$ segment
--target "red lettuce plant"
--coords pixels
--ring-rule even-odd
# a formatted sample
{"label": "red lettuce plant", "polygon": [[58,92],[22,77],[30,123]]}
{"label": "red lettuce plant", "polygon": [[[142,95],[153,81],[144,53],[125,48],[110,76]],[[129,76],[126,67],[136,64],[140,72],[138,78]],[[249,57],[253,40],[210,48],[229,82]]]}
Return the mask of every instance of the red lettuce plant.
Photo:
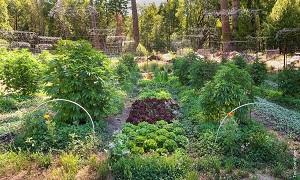
{"label": "red lettuce plant", "polygon": [[149,99],[137,100],[135,101],[132,106],[127,122],[129,122],[133,124],[137,124],[141,122],[155,123],[156,121],[163,120],[170,122],[175,118],[178,113],[178,111],[179,107],[177,103],[172,100],[161,99],[151,98],[147,98]]}

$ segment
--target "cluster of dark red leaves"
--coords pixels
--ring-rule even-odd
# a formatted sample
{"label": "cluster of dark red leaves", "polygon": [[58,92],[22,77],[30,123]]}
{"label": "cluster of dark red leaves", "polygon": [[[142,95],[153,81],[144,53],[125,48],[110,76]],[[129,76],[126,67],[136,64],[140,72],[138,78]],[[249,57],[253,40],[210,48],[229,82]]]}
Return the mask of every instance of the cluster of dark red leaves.
{"label": "cluster of dark red leaves", "polygon": [[172,100],[157,99],[152,99],[136,100],[132,105],[132,107],[128,118],[127,121],[128,122],[135,124],[145,121],[149,123],[155,123],[156,121],[163,120],[170,122],[175,118],[178,113],[179,107],[177,103]]}

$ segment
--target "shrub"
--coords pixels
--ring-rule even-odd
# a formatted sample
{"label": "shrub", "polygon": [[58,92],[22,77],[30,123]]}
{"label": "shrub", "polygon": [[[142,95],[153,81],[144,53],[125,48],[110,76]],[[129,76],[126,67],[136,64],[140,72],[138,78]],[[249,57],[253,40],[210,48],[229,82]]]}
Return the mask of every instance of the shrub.
{"label": "shrub", "polygon": [[299,96],[300,94],[300,70],[292,69],[294,68],[290,68],[280,72],[278,76],[278,80],[279,88],[283,91],[283,95],[295,96]]}
{"label": "shrub", "polygon": [[0,113],[12,112],[12,111],[17,109],[17,105],[16,107],[17,102],[16,100],[10,97],[8,97],[0,96]]}
{"label": "shrub", "polygon": [[247,63],[245,59],[241,56],[235,56],[233,59],[234,64],[239,68],[242,69],[246,69],[247,67]]}
{"label": "shrub", "polygon": [[33,153],[31,156],[31,157],[37,164],[40,168],[47,168],[51,165],[52,155],[50,154],[45,154],[38,152],[37,153]]}
{"label": "shrub", "polygon": [[288,166],[292,161],[292,156],[288,152],[288,148],[287,144],[283,142],[278,140],[274,135],[268,133],[266,129],[261,125],[256,122],[252,121],[247,121],[249,122],[241,127],[242,133],[242,137],[244,145],[243,152],[239,153],[247,160],[251,162],[266,163],[272,164],[273,163],[280,162]]}
{"label": "shrub", "polygon": [[134,71],[138,71],[138,66],[135,60],[133,55],[131,54],[126,54],[124,55],[123,55],[121,60],[119,61],[122,63],[128,68],[130,72]]}
{"label": "shrub", "polygon": [[[62,98],[74,101],[84,106],[94,119],[99,120],[103,114],[111,97],[112,87],[112,72],[109,66],[109,62],[105,55],[94,50],[88,42],[84,41],[73,42],[71,41],[60,41],[57,48],[58,53],[58,57],[53,59],[50,63],[46,79],[47,86],[46,89],[48,94],[53,98]],[[78,107],[65,103],[58,103],[56,107],[58,110],[56,117],[57,120],[71,124],[81,124],[86,122],[88,118],[86,114]]]}
{"label": "shrub", "polygon": [[191,150],[192,152],[196,153],[197,157],[200,157],[208,155],[215,155],[219,154],[221,149],[219,145],[215,141],[216,137],[213,130],[207,129],[203,132],[199,132],[200,135],[195,142],[190,144]]}
{"label": "shrub", "polygon": [[212,172],[214,174],[218,174],[220,172],[221,168],[221,158],[217,156],[213,155],[207,155],[200,158],[199,159],[197,163],[197,168],[199,171],[206,172]]}
{"label": "shrub", "polygon": [[28,154],[23,152],[15,152],[11,151],[9,152],[1,153],[0,156],[0,175],[3,175],[11,173],[16,173],[20,171],[29,167],[30,166],[28,166],[30,162],[28,156]]}
{"label": "shrub", "polygon": [[250,73],[254,83],[257,85],[259,85],[265,80],[267,75],[267,71],[266,64],[263,62],[258,61],[260,60],[256,60],[250,67]]}
{"label": "shrub", "polygon": [[173,67],[174,75],[178,77],[180,82],[184,85],[191,85],[196,88],[200,89],[207,81],[211,80],[214,75],[216,72],[218,67],[217,63],[210,61],[204,60],[198,57],[196,54],[191,53],[186,56],[175,59],[173,63]]}
{"label": "shrub", "polygon": [[123,88],[125,90],[129,92],[132,91],[133,87],[137,82],[137,81],[139,78],[140,77],[139,70],[138,66],[133,56],[129,54],[126,54],[120,59],[115,71],[119,82]]}
{"label": "shrub", "polygon": [[128,90],[132,89],[133,83],[132,85],[131,79],[131,75],[129,70],[125,64],[121,63],[119,63],[116,68],[115,71],[117,76],[118,82],[119,82],[122,87],[123,85],[123,89]]}
{"label": "shrub", "polygon": [[203,87],[206,82],[211,80],[215,74],[217,70],[218,66],[218,64],[212,61],[210,61],[199,59],[200,60],[196,60],[191,63],[190,72],[190,84],[194,87],[199,89]]}
{"label": "shrub", "polygon": [[129,116],[126,121],[135,124],[145,121],[149,123],[154,123],[157,121],[162,119],[166,121],[170,122],[176,117],[179,106],[172,100],[158,99],[151,99],[147,98],[149,99],[140,100],[136,100],[132,105]]}
{"label": "shrub", "polygon": [[61,155],[60,159],[60,163],[63,169],[62,176],[63,174],[64,179],[74,179],[79,169],[79,160],[80,160],[78,156],[71,154],[69,154],[65,153]]}
{"label": "shrub", "polygon": [[243,104],[249,102],[249,98],[251,97],[251,84],[252,80],[248,72],[244,70],[238,69],[235,65],[229,64],[228,65],[220,68],[220,69],[214,77],[212,81],[206,84],[204,88],[203,87],[202,92],[201,99],[202,97],[201,105],[203,112],[207,119],[214,120],[219,120],[223,117],[229,112],[238,106]]}
{"label": "shrub", "polygon": [[38,89],[39,84],[40,80],[40,65],[37,60],[33,57],[31,53],[25,50],[21,50],[19,51],[15,51],[11,52],[7,55],[6,60],[3,64],[3,71],[1,76],[0,77],[3,81],[7,87],[7,88],[23,95],[29,95],[35,93]]}
{"label": "shrub", "polygon": [[97,172],[97,179],[104,180],[104,179],[108,179],[108,177],[110,174],[109,160],[105,157],[104,158],[102,157],[99,158],[97,155],[91,155],[89,159],[89,165],[93,170]]}
{"label": "shrub", "polygon": [[[81,149],[86,149],[88,146],[90,141],[89,136],[92,132],[91,125],[87,124],[79,126],[77,125],[70,125],[57,122],[53,121],[52,117],[43,111],[42,111],[35,114],[29,115],[24,118],[24,123],[21,127],[18,134],[15,138],[14,145],[16,149],[27,150],[31,152],[48,152],[54,149],[57,150],[71,150],[75,148],[74,144],[76,145],[78,153],[79,153]],[[102,132],[103,125],[99,123],[95,123],[95,127],[97,132]],[[45,115],[45,118],[40,118]],[[80,143],[82,146],[78,147]],[[96,145],[95,141],[93,145]]]}
{"label": "shrub", "polygon": [[176,58],[173,62],[173,69],[174,75],[178,77],[180,82],[184,85],[188,85],[190,81],[190,64],[194,61],[199,60],[196,55],[191,53],[192,54],[186,55],[188,56]]}
{"label": "shrub", "polygon": [[189,171],[191,162],[189,157],[182,153],[178,152],[174,154],[169,156],[164,156],[152,155],[152,154],[144,156],[137,156],[123,157],[117,161],[112,164],[112,171],[115,179],[130,179],[134,180],[147,179],[155,180],[166,179],[182,179],[186,176]]}
{"label": "shrub", "polygon": [[[175,152],[179,148],[186,149],[188,143],[188,139],[183,135],[184,131],[180,124],[176,123],[169,124],[164,121],[159,121],[155,124],[151,124],[144,122],[137,125],[127,124],[123,127],[122,132],[114,137],[113,144],[111,144],[112,149],[112,158],[115,159],[119,158],[126,154],[142,154],[150,152],[156,152],[160,154],[169,154]],[[175,134],[175,129],[178,134]]]}
{"label": "shrub", "polygon": [[0,39],[0,49],[5,49],[9,47],[9,42],[3,39]]}

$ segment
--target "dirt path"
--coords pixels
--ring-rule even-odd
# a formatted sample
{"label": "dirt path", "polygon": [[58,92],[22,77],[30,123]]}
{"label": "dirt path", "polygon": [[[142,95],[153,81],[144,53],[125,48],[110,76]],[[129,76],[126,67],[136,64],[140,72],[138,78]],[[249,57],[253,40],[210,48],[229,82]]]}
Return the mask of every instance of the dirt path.
{"label": "dirt path", "polygon": [[121,130],[122,125],[125,124],[130,112],[132,103],[135,101],[135,98],[128,98],[125,103],[125,106],[122,112],[123,113],[118,114],[118,115],[107,118],[108,126],[108,131],[110,135],[114,134]]}

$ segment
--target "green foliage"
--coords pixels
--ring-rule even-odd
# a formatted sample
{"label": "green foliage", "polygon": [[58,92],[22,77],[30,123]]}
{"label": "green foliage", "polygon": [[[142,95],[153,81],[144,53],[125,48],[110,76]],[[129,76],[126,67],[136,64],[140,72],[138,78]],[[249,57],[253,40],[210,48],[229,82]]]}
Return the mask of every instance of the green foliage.
{"label": "green foliage", "polygon": [[97,177],[102,180],[103,179],[107,179],[110,174],[110,168],[109,164],[108,159],[102,159],[98,160],[100,159],[95,155],[91,155],[93,156],[90,156],[89,161],[88,163],[91,168],[97,172]]}
{"label": "green foliage", "polygon": [[244,126],[241,127],[242,133],[242,137],[240,138],[244,140],[244,146],[242,150],[247,156],[243,157],[246,158],[248,161],[266,163],[283,162],[284,164],[288,164],[292,162],[292,158],[290,154],[288,152],[288,148],[287,144],[283,142],[278,140],[274,135],[268,133],[265,128],[261,125],[253,121],[249,121],[249,123]]}
{"label": "green foliage", "polygon": [[285,28],[299,28],[299,23],[298,19],[300,18],[300,10],[299,12],[300,1],[298,0],[277,0],[272,8],[270,13],[267,18],[267,20],[264,25],[264,32],[266,36],[274,37],[276,38],[269,38],[267,42],[267,43],[270,47],[276,45],[274,44],[279,45],[280,49],[285,50],[283,51],[287,50],[291,52],[298,47],[299,49],[299,43],[297,43],[299,40],[299,31],[297,32],[288,32],[281,34],[280,33],[277,37],[277,32]]}
{"label": "green foliage", "polygon": [[9,30],[11,29],[9,21],[8,6],[7,1],[5,0],[0,0],[0,10],[1,8],[0,17],[0,29]]}
{"label": "green foliage", "polygon": [[50,154],[45,154],[38,152],[37,153],[33,153],[31,156],[31,160],[32,158],[37,164],[40,168],[48,168],[51,164],[52,159],[52,155]]}
{"label": "green foliage", "polygon": [[[62,98],[74,101],[81,105],[90,113],[94,120],[100,120],[111,98],[113,87],[112,71],[109,66],[109,62],[105,55],[94,50],[88,42],[84,41],[73,42],[71,41],[60,41],[57,48],[58,56],[49,63],[49,68],[47,72],[46,83],[46,89],[48,94],[53,98]],[[75,124],[86,123],[88,118],[86,114],[78,107],[65,103],[58,103],[56,107],[59,110],[56,116],[57,120],[71,124]]]}
{"label": "green foliage", "polygon": [[0,49],[1,51],[6,50],[9,46],[10,45],[9,42],[3,39],[0,39]]}
{"label": "green foliage", "polygon": [[261,61],[257,60],[251,65],[250,70],[250,74],[252,78],[254,83],[256,84],[254,85],[259,85],[265,80],[267,75],[267,71],[266,64],[263,62],[259,62]]}
{"label": "green foliage", "polygon": [[[37,113],[24,117],[24,121],[25,121],[16,137],[14,142],[14,146],[18,149],[27,150],[31,152],[48,152],[52,150],[71,150],[76,149],[77,153],[79,153],[83,150],[87,150],[87,148],[94,148],[97,144],[97,139],[91,139],[92,130],[90,124],[80,125],[82,126],[74,125],[70,125],[57,122],[53,121],[53,117],[44,111],[42,111]],[[99,123],[95,123],[96,131],[101,132],[104,125]],[[91,142],[93,147],[89,146]],[[41,117],[46,116],[43,118]]]}
{"label": "green foliage", "polygon": [[150,152],[156,152],[159,154],[167,154],[172,153],[179,148],[185,149],[188,144],[188,139],[184,136],[184,132],[180,124],[177,122],[170,124],[164,121],[159,121],[154,124],[149,124],[145,122],[140,123],[137,125],[127,123],[123,128],[121,133],[116,135],[113,142],[112,147],[112,158],[119,158],[126,154],[142,154]]}
{"label": "green foliage", "polygon": [[169,77],[168,72],[165,70],[161,71],[156,72],[158,71],[156,71],[154,75],[154,80],[157,82],[167,82]]}
{"label": "green foliage", "polygon": [[0,113],[12,112],[13,111],[17,109],[17,105],[16,107],[17,102],[14,98],[2,96],[0,96]]}
{"label": "green foliage", "polygon": [[202,172],[212,172],[214,174],[218,174],[220,172],[221,168],[221,158],[217,156],[211,155],[207,155],[202,157],[197,161],[197,169]]}
{"label": "green foliage", "polygon": [[300,99],[298,98],[296,98],[288,96],[275,96],[270,99],[270,100],[274,102],[275,102],[280,105],[296,111],[300,112]]}
{"label": "green foliage", "polygon": [[225,66],[222,66],[214,77],[212,81],[206,84],[202,91],[201,97],[202,99],[201,103],[204,115],[206,116],[208,120],[214,121],[218,121],[223,117],[229,112],[240,105],[249,102],[249,97],[251,97],[251,84],[252,80],[248,72],[244,70],[238,69],[235,65],[229,64]]}
{"label": "green foliage", "polygon": [[186,176],[189,171],[191,162],[189,156],[179,152],[177,152],[172,155],[168,156],[160,156],[153,154],[142,156],[137,156],[123,157],[117,161],[112,164],[112,168],[113,174],[116,179],[130,179],[134,180],[147,179],[151,180],[168,179],[182,179]]}
{"label": "green foliage", "polygon": [[139,56],[148,56],[149,52],[147,50],[142,44],[138,44],[136,51],[136,55]]}
{"label": "green foliage", "polygon": [[195,54],[191,53],[186,56],[175,59],[173,63],[173,67],[174,75],[178,77],[180,81],[183,85],[191,85],[194,87],[199,89],[203,87],[206,82],[212,79],[217,70],[218,66],[215,62],[210,61],[201,59]]}
{"label": "green foliage", "polygon": [[137,82],[140,76],[139,74],[139,70],[136,61],[134,60],[134,56],[133,56],[129,54],[124,54],[126,55],[123,55],[118,64],[115,71],[116,71],[117,78],[119,82],[123,89],[129,92],[132,91],[133,87]]}
{"label": "green foliage", "polygon": [[279,88],[283,91],[283,95],[295,96],[299,96],[300,94],[300,70],[292,69],[294,68],[290,68],[280,72],[278,76],[278,81]]}
{"label": "green foliage", "polygon": [[174,75],[178,77],[180,82],[184,85],[188,85],[190,80],[190,73],[189,68],[190,70],[190,65],[193,61],[198,60],[199,60],[195,54],[191,53],[184,57],[180,57],[175,59],[173,62],[173,69]]}
{"label": "green foliage", "polygon": [[63,173],[66,179],[74,179],[79,169],[79,162],[80,158],[77,156],[73,154],[72,154],[65,153],[60,156],[60,163],[63,169]]}
{"label": "green foliage", "polygon": [[164,28],[162,24],[163,22],[163,18],[159,13],[159,8],[157,8],[155,4],[149,4],[151,5],[142,8],[140,18],[139,16],[140,25],[140,29],[141,35],[140,33],[141,39],[141,43],[149,50],[164,50],[166,46],[166,41],[165,41],[167,37],[160,31]]}
{"label": "green foliage", "polygon": [[108,8],[112,14],[119,13],[123,15],[126,15],[127,14],[127,10],[128,0],[109,0],[105,3],[107,3]]}
{"label": "green foliage", "polygon": [[115,71],[116,71],[118,81],[122,87],[122,89],[126,90],[127,91],[131,91],[133,86],[133,83],[131,81],[131,74],[126,65],[121,63],[120,62],[117,66]]}
{"label": "green foliage", "polygon": [[1,72],[1,76],[0,77],[4,82],[8,89],[12,90],[18,93],[20,93],[24,95],[29,95],[35,93],[38,89],[40,78],[41,71],[39,62],[35,59],[31,53],[25,50],[21,50],[19,51],[13,51],[7,54],[6,61],[4,61],[3,66],[3,72]]}
{"label": "green foliage", "polygon": [[268,106],[258,106],[256,109],[257,113],[263,114],[265,117],[271,116],[273,117],[274,127],[272,127],[276,129],[279,131],[286,132],[291,135],[296,135],[294,136],[300,135],[300,113],[282,107],[277,104],[273,103],[261,98],[257,98],[256,101],[260,103],[264,103],[270,105]]}
{"label": "green foliage", "polygon": [[153,90],[147,89],[143,91],[142,91],[139,96],[139,99],[147,99],[152,98],[161,99],[165,99],[167,100],[172,99],[172,96],[168,91],[164,90],[160,89],[162,90],[157,89]]}
{"label": "green foliage", "polygon": [[21,152],[16,152],[8,151],[10,152],[1,153],[0,156],[0,175],[3,175],[9,172],[10,171],[14,172],[18,172],[24,169],[28,168],[29,162],[29,157],[27,153]]}
{"label": "green foliage", "polygon": [[122,63],[128,68],[130,72],[133,71],[138,71],[137,61],[136,63],[134,56],[131,54],[125,54],[124,56],[123,54],[121,61],[120,59],[121,63]]}
{"label": "green foliage", "polygon": [[247,63],[245,59],[241,56],[235,56],[233,59],[234,64],[239,68],[242,69],[246,69],[247,65]]}
{"label": "green foliage", "polygon": [[190,79],[191,77],[190,83],[192,86],[198,89],[201,89],[204,85],[204,84],[212,79],[216,72],[218,68],[218,64],[212,61],[204,60],[200,59],[200,60],[193,61],[189,70],[187,71],[190,71]]}

